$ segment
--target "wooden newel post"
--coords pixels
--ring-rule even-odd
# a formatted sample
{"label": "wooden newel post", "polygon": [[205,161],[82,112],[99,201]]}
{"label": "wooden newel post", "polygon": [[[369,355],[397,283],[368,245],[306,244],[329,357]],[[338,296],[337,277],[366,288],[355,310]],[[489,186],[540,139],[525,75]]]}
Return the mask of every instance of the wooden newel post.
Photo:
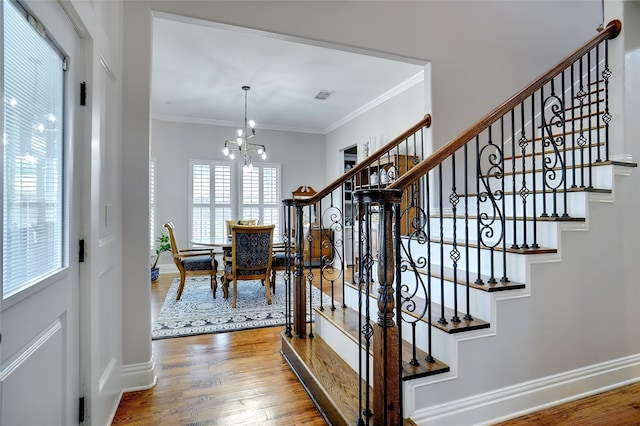
{"label": "wooden newel post", "polygon": [[378,281],[378,319],[374,328],[373,347],[374,377],[373,382],[374,394],[373,403],[374,425],[400,425],[402,421],[401,416],[401,390],[399,350],[399,329],[394,319],[395,313],[395,293],[393,285],[395,274],[395,263],[393,225],[393,213],[394,205],[399,205],[402,195],[400,191],[385,191],[380,203],[379,232],[379,246],[377,277]]}
{"label": "wooden newel post", "polygon": [[296,244],[296,260],[295,265],[293,293],[294,316],[293,325],[294,333],[297,337],[302,338],[306,335],[306,283],[304,275],[304,264],[303,249],[305,244],[304,240],[303,217],[303,206],[296,205],[296,232],[295,236]]}

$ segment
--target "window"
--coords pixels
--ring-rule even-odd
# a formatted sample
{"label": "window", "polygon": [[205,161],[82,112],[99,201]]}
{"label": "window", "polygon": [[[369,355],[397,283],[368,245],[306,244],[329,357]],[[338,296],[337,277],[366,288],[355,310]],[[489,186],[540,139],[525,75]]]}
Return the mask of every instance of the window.
{"label": "window", "polygon": [[65,241],[64,232],[65,208],[63,192],[64,185],[63,160],[63,129],[64,59],[45,36],[41,28],[37,31],[30,23],[36,21],[14,2],[4,1],[4,98],[3,209],[3,296],[6,298],[60,270],[65,266],[66,259],[63,252]]}
{"label": "window", "polygon": [[149,209],[150,215],[149,220],[150,242],[150,249],[153,253],[156,247],[155,227],[156,205],[156,161],[157,161],[155,157],[151,157],[150,161],[149,170]]}
{"label": "window", "polygon": [[236,163],[227,161],[221,162],[198,160],[192,160],[189,167],[190,173],[190,233],[191,241],[209,241],[213,238],[226,235],[226,220],[237,219],[256,219],[262,224],[276,224],[275,235],[280,236],[280,222],[281,200],[280,194],[281,178],[281,165],[263,164],[254,167],[252,171],[238,173],[235,169],[240,169]]}
{"label": "window", "polygon": [[243,187],[242,194],[242,219],[258,219],[260,224],[275,224],[274,234],[278,239],[280,236],[280,220],[279,220],[281,208],[280,185],[280,165],[268,165],[264,165],[254,166],[252,170],[243,171],[243,176],[242,183]]}
{"label": "window", "polygon": [[190,233],[191,241],[208,241],[217,235],[225,235],[225,221],[232,218],[231,164],[222,162],[200,161],[190,161],[190,181],[191,187],[189,192],[190,196]]}

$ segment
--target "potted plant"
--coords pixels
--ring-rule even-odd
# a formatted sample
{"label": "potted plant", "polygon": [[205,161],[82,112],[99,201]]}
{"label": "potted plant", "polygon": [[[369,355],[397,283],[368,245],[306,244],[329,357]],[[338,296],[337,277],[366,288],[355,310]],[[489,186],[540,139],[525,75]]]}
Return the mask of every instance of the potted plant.
{"label": "potted plant", "polygon": [[155,260],[151,266],[150,270],[151,272],[151,281],[154,282],[158,280],[159,274],[159,269],[157,265],[161,253],[171,250],[171,246],[169,242],[169,238],[166,234],[162,233],[162,234],[158,236],[156,242],[157,242],[155,251],[156,255]]}

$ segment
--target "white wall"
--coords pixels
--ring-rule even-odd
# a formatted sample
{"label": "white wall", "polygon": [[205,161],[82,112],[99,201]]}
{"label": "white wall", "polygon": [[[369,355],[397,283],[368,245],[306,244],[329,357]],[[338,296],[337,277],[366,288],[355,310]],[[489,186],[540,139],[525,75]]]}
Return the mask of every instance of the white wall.
{"label": "white wall", "polygon": [[[177,228],[180,246],[187,246],[188,212],[188,165],[190,159],[231,161],[222,152],[224,141],[233,137],[236,129],[234,127],[184,123],[154,119],[151,123],[151,155],[156,158],[156,235],[164,231],[163,224],[167,221],[172,221]],[[254,142],[266,145],[268,155],[266,163],[280,163],[282,167],[282,198],[289,198],[292,191],[301,185],[310,185],[319,190],[326,184],[325,167],[326,148],[324,135],[257,129]],[[159,263],[171,262],[166,255]],[[255,160],[256,164],[263,160]]]}
{"label": "white wall", "polygon": [[420,81],[383,103],[334,130],[326,135],[327,145],[327,172],[328,182],[333,180],[343,173],[343,162],[342,149],[358,144],[358,160],[362,160],[363,144],[372,136],[377,138],[377,149],[387,143],[424,117],[426,113],[425,100],[425,81]]}
{"label": "white wall", "polygon": [[[598,1],[533,1],[511,2],[477,1],[438,1],[416,2],[376,1],[207,2],[203,1],[130,1],[124,3],[124,168],[123,172],[124,262],[124,299],[125,321],[133,323],[149,323],[149,311],[139,306],[149,306],[148,271],[148,189],[151,14],[155,10],[342,45],[346,48],[358,48],[432,62],[431,71],[433,88],[432,103],[434,147],[440,146],[557,62],[593,35],[600,21]],[[145,362],[151,347],[147,329],[127,327],[124,332],[124,359],[126,363]]]}

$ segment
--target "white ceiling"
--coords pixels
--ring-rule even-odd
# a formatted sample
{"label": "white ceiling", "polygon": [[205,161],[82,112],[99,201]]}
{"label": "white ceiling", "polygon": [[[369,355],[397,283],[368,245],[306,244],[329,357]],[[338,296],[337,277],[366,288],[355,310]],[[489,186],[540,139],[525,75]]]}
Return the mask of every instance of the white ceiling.
{"label": "white ceiling", "polygon": [[[164,16],[153,18],[153,44],[151,108],[153,117],[170,120],[239,126],[244,116],[244,93],[240,87],[247,85],[251,86],[248,96],[248,118],[255,120],[257,128],[315,133],[325,133],[423,79],[423,64],[410,63],[328,48],[292,40],[286,37],[185,18]],[[313,99],[320,90],[336,92],[325,101]]]}

